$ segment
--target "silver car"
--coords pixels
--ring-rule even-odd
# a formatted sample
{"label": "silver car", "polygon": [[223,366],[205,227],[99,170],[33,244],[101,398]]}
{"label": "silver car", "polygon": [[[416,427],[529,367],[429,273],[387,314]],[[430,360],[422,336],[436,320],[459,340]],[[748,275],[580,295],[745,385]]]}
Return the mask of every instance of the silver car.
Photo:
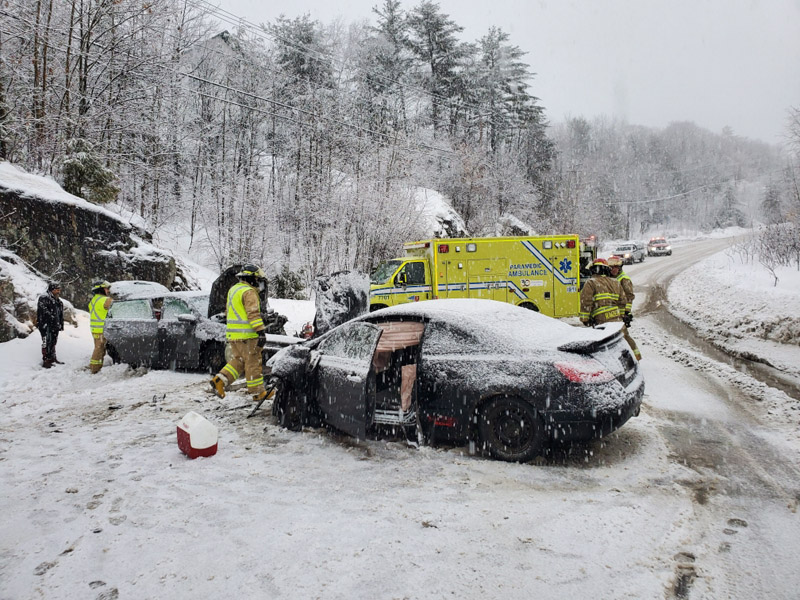
{"label": "silver car", "polygon": [[[105,336],[108,342],[108,352],[114,362],[126,363],[133,367],[144,366],[156,369],[191,370],[218,372],[230,357],[225,337],[226,329],[224,313],[209,315],[209,294],[205,292],[169,292],[167,293],[141,295],[114,302],[110,310],[105,326]],[[283,347],[299,342],[299,338],[282,335],[267,334],[264,356],[265,360]]]}
{"label": "silver car", "polygon": [[612,254],[622,259],[623,264],[632,264],[635,262],[644,262],[646,255],[646,251],[644,246],[633,242],[627,242],[616,247]]}

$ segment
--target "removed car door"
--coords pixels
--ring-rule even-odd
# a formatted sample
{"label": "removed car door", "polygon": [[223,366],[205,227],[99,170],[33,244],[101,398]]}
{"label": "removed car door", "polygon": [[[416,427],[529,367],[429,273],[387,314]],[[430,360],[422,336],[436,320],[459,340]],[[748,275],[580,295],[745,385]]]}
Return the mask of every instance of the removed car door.
{"label": "removed car door", "polygon": [[316,367],[317,387],[317,403],[325,421],[330,425],[348,434],[361,439],[366,437],[368,410],[367,400],[373,355],[382,332],[381,328],[366,322],[356,322],[343,325],[332,331],[318,346],[319,361]]}

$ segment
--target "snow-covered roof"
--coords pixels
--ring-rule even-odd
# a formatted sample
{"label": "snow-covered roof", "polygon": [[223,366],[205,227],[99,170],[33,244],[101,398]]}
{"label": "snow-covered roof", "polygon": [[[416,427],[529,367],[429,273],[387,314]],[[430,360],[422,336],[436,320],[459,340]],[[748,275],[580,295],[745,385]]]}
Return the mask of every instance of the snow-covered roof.
{"label": "snow-covered roof", "polygon": [[534,348],[555,348],[569,342],[600,341],[618,330],[621,325],[615,324],[606,329],[590,329],[574,327],[564,322],[527,309],[517,307],[507,303],[481,299],[440,299],[399,305],[371,313],[372,316],[387,315],[417,317],[450,322],[471,334],[490,350],[512,354],[522,350]]}

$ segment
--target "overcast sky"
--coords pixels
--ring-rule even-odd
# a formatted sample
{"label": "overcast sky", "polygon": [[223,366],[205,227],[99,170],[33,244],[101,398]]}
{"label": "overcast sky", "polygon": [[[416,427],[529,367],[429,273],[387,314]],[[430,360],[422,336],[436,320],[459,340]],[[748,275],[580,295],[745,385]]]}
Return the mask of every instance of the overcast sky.
{"label": "overcast sky", "polygon": [[[782,142],[789,106],[800,107],[800,0],[440,0],[437,4],[463,28],[462,41],[477,41],[493,24],[510,33],[511,42],[527,52],[526,60],[536,74],[530,91],[540,99],[551,122],[559,122],[568,116],[614,116],[635,124],[662,127],[673,121],[692,121],[717,133],[729,125],[736,134],[775,143]],[[326,24],[339,17],[344,21],[375,20],[371,8],[384,0],[212,0],[213,4],[255,23],[272,22],[280,13],[292,18],[306,13]],[[420,2],[402,0],[403,9],[409,10]]]}

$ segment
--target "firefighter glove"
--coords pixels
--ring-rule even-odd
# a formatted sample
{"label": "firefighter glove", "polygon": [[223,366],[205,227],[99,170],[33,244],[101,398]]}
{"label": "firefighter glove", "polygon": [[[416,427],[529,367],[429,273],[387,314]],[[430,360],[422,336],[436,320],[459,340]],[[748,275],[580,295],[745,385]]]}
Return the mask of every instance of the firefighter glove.
{"label": "firefighter glove", "polygon": [[630,326],[633,318],[631,313],[625,313],[623,316],[623,321],[626,326]]}
{"label": "firefighter glove", "polygon": [[257,341],[257,346],[262,349],[265,347],[266,343],[266,332],[262,330],[257,332],[258,336]]}

